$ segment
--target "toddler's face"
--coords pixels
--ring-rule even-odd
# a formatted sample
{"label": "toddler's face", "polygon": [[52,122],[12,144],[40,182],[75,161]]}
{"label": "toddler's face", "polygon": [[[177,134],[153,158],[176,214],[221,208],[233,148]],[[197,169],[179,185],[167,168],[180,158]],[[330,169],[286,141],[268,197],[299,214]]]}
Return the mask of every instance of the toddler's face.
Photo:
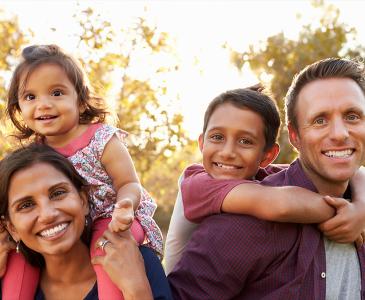
{"label": "toddler's face", "polygon": [[20,79],[20,90],[18,95],[19,105],[21,111],[22,117],[25,122],[32,130],[41,135],[47,137],[47,142],[51,142],[51,139],[57,139],[58,136],[62,136],[76,134],[74,129],[78,126],[79,122],[80,109],[78,101],[78,96],[75,88],[68,78],[63,68],[55,64],[43,64],[39,66],[26,78],[27,74],[23,74]]}
{"label": "toddler's face", "polygon": [[230,103],[224,103],[216,108],[210,118],[205,134],[199,137],[199,144],[203,157],[203,164],[206,171],[215,178],[220,179],[252,179],[256,174],[265,156],[264,147],[265,149],[264,124],[260,115],[248,109],[236,107]]}

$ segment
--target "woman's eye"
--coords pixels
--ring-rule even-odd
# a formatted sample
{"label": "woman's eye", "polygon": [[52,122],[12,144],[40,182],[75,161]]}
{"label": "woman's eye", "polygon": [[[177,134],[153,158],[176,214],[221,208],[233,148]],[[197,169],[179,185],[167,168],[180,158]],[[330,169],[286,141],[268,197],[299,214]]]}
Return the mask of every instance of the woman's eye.
{"label": "woman's eye", "polygon": [[22,203],[18,206],[18,210],[23,210],[29,208],[33,206],[33,202],[31,201],[26,201]]}
{"label": "woman's eye", "polygon": [[58,198],[62,197],[66,192],[64,189],[60,189],[53,191],[50,196],[51,199]]}
{"label": "woman's eye", "polygon": [[63,92],[59,90],[56,90],[52,92],[52,96],[56,96],[56,97],[64,95],[63,94]]}
{"label": "woman's eye", "polygon": [[35,99],[35,96],[32,94],[28,94],[24,96],[24,98],[26,101],[30,101]]}

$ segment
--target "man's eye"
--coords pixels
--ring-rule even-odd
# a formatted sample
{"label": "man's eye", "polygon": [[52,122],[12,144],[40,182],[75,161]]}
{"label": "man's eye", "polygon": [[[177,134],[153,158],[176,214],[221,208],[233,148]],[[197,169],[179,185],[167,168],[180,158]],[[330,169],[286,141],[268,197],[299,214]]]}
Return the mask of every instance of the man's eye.
{"label": "man's eye", "polygon": [[32,94],[28,94],[24,96],[24,98],[26,101],[30,101],[35,99],[35,96]]}
{"label": "man's eye", "polygon": [[62,94],[64,93],[60,90],[56,90],[52,92],[52,96],[56,96],[56,97],[64,95]]}
{"label": "man's eye", "polygon": [[350,114],[347,116],[347,120],[351,121],[355,121],[361,118],[356,114]]}
{"label": "man's eye", "polygon": [[318,125],[322,125],[326,123],[326,120],[323,118],[317,118],[316,120],[315,118],[314,124]]}

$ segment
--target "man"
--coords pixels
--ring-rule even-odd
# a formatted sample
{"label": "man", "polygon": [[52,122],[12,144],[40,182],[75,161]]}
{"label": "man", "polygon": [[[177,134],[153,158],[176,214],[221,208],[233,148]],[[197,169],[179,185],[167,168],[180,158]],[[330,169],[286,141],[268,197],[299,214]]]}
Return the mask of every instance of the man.
{"label": "man", "polygon": [[[332,242],[322,236],[316,226],[309,225],[267,222],[248,216],[221,215],[208,217],[195,232],[181,260],[169,277],[175,299],[365,299],[365,278],[360,277],[365,270],[365,250],[362,246],[357,252],[354,244],[343,244]],[[300,72],[293,81],[286,98],[287,118],[290,141],[299,153],[299,159],[292,163],[288,169],[265,179],[264,184],[276,186],[290,185],[303,187],[322,194],[337,197],[344,197],[349,185],[349,180],[365,160],[365,76],[363,66],[352,61],[341,59],[326,59],[310,65]],[[338,237],[333,219],[332,224],[324,224],[333,228],[329,235]],[[348,205],[337,209],[354,209],[354,205]]]}

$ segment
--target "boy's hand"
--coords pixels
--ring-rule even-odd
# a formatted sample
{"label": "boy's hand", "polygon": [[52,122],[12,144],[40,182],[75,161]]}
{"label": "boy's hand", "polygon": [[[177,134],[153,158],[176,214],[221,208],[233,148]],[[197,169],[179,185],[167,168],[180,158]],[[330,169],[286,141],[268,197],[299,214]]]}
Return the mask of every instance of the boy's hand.
{"label": "boy's hand", "polygon": [[128,198],[126,198],[119,200],[115,205],[115,207],[112,216],[112,220],[109,224],[109,230],[112,232],[119,232],[124,231],[129,229],[134,219],[134,215],[133,204],[132,200]]}
{"label": "boy's hand", "polygon": [[355,240],[356,247],[359,249],[360,248],[364,245],[365,241],[365,230],[363,230],[359,237]]}
{"label": "boy's hand", "polygon": [[349,243],[353,242],[359,238],[365,227],[365,218],[361,212],[359,212],[354,204],[344,199],[340,198],[334,198],[329,196],[325,196],[324,199],[327,203],[336,209],[336,215],[332,218],[318,225],[319,228],[327,238],[340,243]]}
{"label": "boy's hand", "polygon": [[9,251],[16,248],[16,244],[8,238],[10,238],[10,237],[7,231],[4,226],[0,223],[0,279],[5,274],[7,261]]}

